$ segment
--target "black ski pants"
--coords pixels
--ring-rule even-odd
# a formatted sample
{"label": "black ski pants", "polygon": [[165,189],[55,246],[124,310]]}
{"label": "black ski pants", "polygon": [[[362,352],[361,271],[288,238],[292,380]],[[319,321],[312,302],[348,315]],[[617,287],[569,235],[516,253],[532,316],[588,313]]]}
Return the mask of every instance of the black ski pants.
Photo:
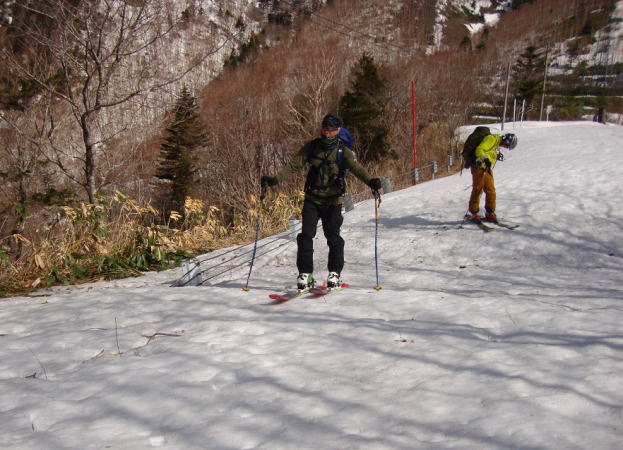
{"label": "black ski pants", "polygon": [[297,254],[297,268],[300,273],[313,273],[313,240],[316,235],[318,222],[319,218],[322,221],[323,231],[329,247],[328,264],[328,268],[329,272],[334,272],[341,273],[344,263],[344,241],[340,234],[340,229],[343,222],[342,209],[342,205],[324,205],[318,204],[306,199],[304,202],[302,213],[302,229],[297,238],[298,253]]}

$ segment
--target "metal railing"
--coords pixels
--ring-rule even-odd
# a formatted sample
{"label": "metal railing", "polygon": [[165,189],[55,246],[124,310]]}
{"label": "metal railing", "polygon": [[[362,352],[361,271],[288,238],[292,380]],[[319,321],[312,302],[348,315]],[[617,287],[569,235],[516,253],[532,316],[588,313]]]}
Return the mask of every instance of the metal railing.
{"label": "metal railing", "polygon": [[[194,286],[211,284],[221,276],[243,267],[248,267],[254,243],[250,242],[230,249],[223,252],[216,251],[204,256],[193,258],[182,262],[183,276],[171,285],[173,286]],[[395,190],[400,190],[416,184],[435,179],[439,173],[439,165],[437,161],[433,161],[421,167],[389,177],[381,178],[383,194],[387,194]],[[299,219],[291,218],[289,222],[289,230],[270,236],[272,239],[264,238],[262,243],[257,248],[256,258],[260,257],[275,251],[294,241],[301,226]],[[352,193],[345,194],[343,206],[346,214],[355,208],[355,204],[373,198],[372,192],[368,188]],[[446,162],[448,173],[453,168],[454,158],[452,154],[448,154]],[[319,230],[323,227],[319,223]]]}

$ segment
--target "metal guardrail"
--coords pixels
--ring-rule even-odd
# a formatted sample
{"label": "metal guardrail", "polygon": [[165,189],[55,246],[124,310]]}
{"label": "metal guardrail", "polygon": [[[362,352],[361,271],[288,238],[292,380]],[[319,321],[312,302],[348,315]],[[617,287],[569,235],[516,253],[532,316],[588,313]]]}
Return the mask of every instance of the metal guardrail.
{"label": "metal guardrail", "polygon": [[[195,286],[209,284],[223,275],[241,267],[246,266],[250,263],[248,255],[253,251],[252,247],[253,241],[233,248],[224,252],[204,257],[196,257],[182,262],[183,276],[171,285],[174,286]],[[383,194],[387,194],[394,190],[400,190],[421,182],[435,179],[439,171],[439,165],[436,160],[421,167],[390,177],[381,178]],[[299,220],[292,217],[289,221],[289,230],[272,236],[273,239],[266,240],[257,247],[258,252],[256,258],[272,252],[288,244],[295,240],[301,225]],[[354,209],[355,204],[372,198],[370,190],[366,189],[354,193],[345,195],[343,206],[346,214]],[[446,163],[449,172],[452,168],[454,159],[452,154],[448,154]],[[211,261],[215,262],[207,267],[206,263]],[[429,178],[423,179],[426,174]],[[320,230],[323,225],[319,224]]]}

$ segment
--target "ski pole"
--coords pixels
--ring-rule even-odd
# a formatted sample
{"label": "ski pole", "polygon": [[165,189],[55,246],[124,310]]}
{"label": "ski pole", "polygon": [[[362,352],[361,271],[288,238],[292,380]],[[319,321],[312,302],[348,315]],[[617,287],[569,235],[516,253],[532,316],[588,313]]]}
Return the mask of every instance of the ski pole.
{"label": "ski pole", "polygon": [[374,289],[378,291],[382,289],[379,283],[378,255],[378,248],[377,244],[378,238],[378,210],[381,203],[381,197],[379,191],[374,191],[375,209],[375,232],[374,247],[375,259],[376,281],[376,285]]}
{"label": "ski pole", "polygon": [[257,216],[255,230],[255,237],[254,244],[250,266],[248,275],[246,283],[244,288],[241,289],[244,291],[249,291],[248,287],[256,255],[257,247],[259,236],[260,225],[260,221],[262,213],[262,207],[265,194],[265,190],[264,186],[261,186],[259,204],[257,212]]}

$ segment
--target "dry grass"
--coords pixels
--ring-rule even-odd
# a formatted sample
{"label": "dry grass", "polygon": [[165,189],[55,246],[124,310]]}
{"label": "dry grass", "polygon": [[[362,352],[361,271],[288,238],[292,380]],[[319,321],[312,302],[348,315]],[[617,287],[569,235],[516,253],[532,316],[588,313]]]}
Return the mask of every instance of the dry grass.
{"label": "dry grass", "polygon": [[[0,249],[0,295],[14,295],[57,284],[65,284],[132,276],[146,270],[163,269],[174,266],[182,259],[218,248],[249,241],[259,210],[263,234],[270,234],[285,229],[289,218],[298,214],[302,192],[287,196],[280,193],[269,193],[260,211],[258,198],[251,196],[249,200],[250,208],[247,215],[237,218],[234,226],[227,228],[219,221],[217,208],[205,205],[201,200],[186,198],[183,213],[172,212],[167,225],[157,225],[158,212],[152,206],[143,206],[119,192],[95,205],[84,203],[74,206],[64,206],[57,209],[55,220],[50,224],[35,230],[30,238],[20,235],[13,235],[5,238]],[[7,242],[11,239],[22,240],[23,256],[14,262],[10,260]]]}

